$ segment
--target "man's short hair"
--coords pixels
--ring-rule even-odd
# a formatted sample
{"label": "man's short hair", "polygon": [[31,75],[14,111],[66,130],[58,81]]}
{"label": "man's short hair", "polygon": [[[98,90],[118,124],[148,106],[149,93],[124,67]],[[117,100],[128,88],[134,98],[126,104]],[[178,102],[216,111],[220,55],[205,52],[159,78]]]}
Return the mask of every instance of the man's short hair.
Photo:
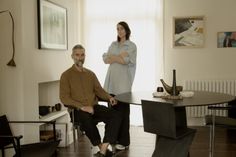
{"label": "man's short hair", "polygon": [[72,48],[72,53],[73,53],[75,49],[81,49],[85,50],[85,49],[82,45],[78,44],[76,45]]}

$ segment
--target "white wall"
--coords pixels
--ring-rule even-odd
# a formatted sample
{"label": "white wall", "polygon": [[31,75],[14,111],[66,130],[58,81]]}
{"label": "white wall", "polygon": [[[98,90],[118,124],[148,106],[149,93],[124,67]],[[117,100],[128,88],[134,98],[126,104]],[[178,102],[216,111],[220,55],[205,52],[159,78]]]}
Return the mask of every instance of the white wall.
{"label": "white wall", "polygon": [[[80,1],[74,0],[52,0],[55,2],[67,8],[68,10],[68,51],[39,50],[37,47],[37,0],[0,0],[0,10],[10,9],[15,19],[15,29],[16,54],[15,59],[17,68],[5,66],[11,57],[11,21],[7,14],[0,14],[0,93],[0,115],[7,114],[10,120],[17,119],[33,120],[38,119],[38,83],[41,82],[58,80],[61,73],[71,65],[70,51],[74,44],[78,43],[80,36],[76,35],[81,33],[78,21],[79,17],[78,13]],[[164,78],[168,83],[172,81],[172,69],[177,69],[177,79],[179,84],[183,84],[183,80],[190,79],[236,79],[235,67],[236,49],[232,48],[223,49],[217,48],[216,39],[216,33],[220,31],[236,31],[236,24],[234,12],[234,7],[236,4],[236,0],[165,0],[164,17]],[[196,48],[180,49],[172,48],[172,20],[173,16],[195,16],[197,15],[204,15],[206,19],[205,27],[206,29],[205,40],[205,48]],[[30,142],[31,134],[25,130],[25,138]],[[23,132],[23,128],[17,131]]]}
{"label": "white wall", "polygon": [[[11,54],[11,25],[10,18],[6,15],[0,15],[0,69],[0,115],[5,114],[12,120],[18,119],[25,120],[38,120],[38,107],[39,103],[38,96],[38,83],[41,82],[59,80],[62,72],[73,64],[70,57],[71,53],[71,49],[78,41],[78,10],[78,0],[52,0],[56,3],[67,8],[68,14],[68,50],[61,51],[55,50],[39,50],[37,45],[38,41],[37,26],[37,0],[0,0],[0,10],[10,9],[15,19],[15,27],[16,31],[15,35],[16,51],[15,61],[17,66],[15,67],[9,67],[5,64],[10,60]],[[32,130],[27,132],[27,128],[25,125],[23,134],[26,143],[38,138],[37,136],[32,136]]]}
{"label": "white wall", "polygon": [[[177,80],[179,85],[183,85],[183,80],[192,79],[236,79],[236,69],[235,71],[236,64],[235,60],[236,56],[236,48],[217,48],[217,32],[224,31],[236,31],[235,10],[236,0],[224,0],[226,1],[218,0],[165,0],[164,17],[165,21],[164,22],[164,69],[165,73],[164,76],[167,82],[170,84],[172,83],[172,69],[177,69]],[[181,48],[183,49],[172,48],[172,17],[191,16],[198,16],[205,15],[205,48]]]}

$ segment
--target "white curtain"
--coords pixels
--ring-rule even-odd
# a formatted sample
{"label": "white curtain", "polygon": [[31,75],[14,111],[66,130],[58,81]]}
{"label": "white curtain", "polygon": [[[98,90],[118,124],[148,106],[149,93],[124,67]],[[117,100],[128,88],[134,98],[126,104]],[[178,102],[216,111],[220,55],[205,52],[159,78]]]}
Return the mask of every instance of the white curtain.
{"label": "white curtain", "polygon": [[[159,80],[163,72],[163,21],[163,0],[84,0],[81,4],[82,11],[81,30],[82,41],[86,49],[86,66],[93,70],[97,75],[102,85],[104,82],[108,65],[105,65],[102,60],[102,54],[106,52],[111,42],[116,40],[117,35],[116,28],[116,24],[120,21],[126,21],[129,25],[131,29],[131,35],[130,39],[137,44],[137,69],[132,91],[155,91],[156,87],[160,84]],[[142,121],[141,106],[137,106],[131,105],[131,117],[130,115],[131,124],[136,125],[142,125]]]}

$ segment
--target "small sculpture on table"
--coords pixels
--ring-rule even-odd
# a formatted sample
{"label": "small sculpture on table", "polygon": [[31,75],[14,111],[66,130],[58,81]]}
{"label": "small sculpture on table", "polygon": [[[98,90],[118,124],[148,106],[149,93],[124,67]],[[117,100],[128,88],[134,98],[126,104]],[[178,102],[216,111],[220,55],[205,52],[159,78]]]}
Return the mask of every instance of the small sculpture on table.
{"label": "small sculpture on table", "polygon": [[160,79],[160,80],[162,83],[165,90],[169,95],[167,98],[172,99],[182,99],[181,95],[180,97],[179,94],[183,89],[183,87],[181,86],[177,86],[176,83],[176,71],[174,68],[173,73],[173,82],[172,87],[165,83],[163,79]]}

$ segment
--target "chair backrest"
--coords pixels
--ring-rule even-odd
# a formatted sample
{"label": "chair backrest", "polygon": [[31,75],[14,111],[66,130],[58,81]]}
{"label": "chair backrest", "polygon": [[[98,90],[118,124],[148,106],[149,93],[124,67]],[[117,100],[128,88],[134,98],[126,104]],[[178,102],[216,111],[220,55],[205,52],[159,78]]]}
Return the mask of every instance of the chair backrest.
{"label": "chair backrest", "polygon": [[230,109],[229,107],[228,113],[228,117],[236,119],[236,99],[235,99],[227,104],[230,106],[232,107]]}
{"label": "chair backrest", "polygon": [[[7,119],[6,115],[2,115],[4,116],[0,116],[0,136],[11,136],[13,135],[11,131],[9,123]],[[4,138],[0,137],[0,149],[2,149],[6,146],[10,144],[13,144],[15,147],[15,142],[13,138]]]}
{"label": "chair backrest", "polygon": [[168,103],[155,102],[146,100],[142,100],[142,109],[144,126],[144,130],[148,132],[154,133],[160,135],[168,137],[176,137],[176,124],[175,113],[173,105]]}

